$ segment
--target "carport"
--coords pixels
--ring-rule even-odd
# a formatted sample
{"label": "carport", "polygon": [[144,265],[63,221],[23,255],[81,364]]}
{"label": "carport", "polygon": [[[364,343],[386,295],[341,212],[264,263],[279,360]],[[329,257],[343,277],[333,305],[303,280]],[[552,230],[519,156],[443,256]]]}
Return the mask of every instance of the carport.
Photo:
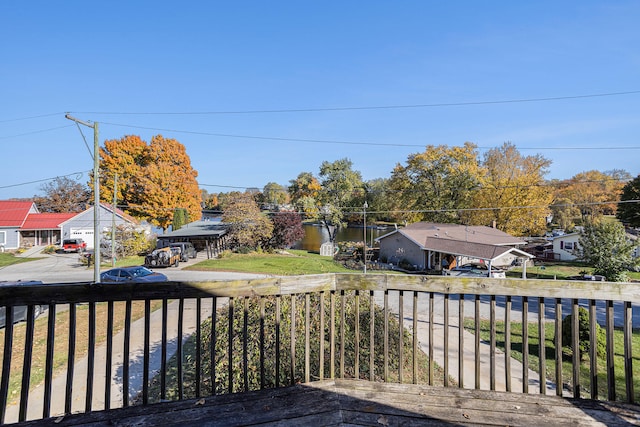
{"label": "carport", "polygon": [[220,221],[212,220],[200,220],[185,225],[179,229],[165,234],[158,237],[158,246],[165,246],[170,243],[187,241],[192,243],[197,251],[205,250],[208,259],[215,257],[227,247],[227,226]]}

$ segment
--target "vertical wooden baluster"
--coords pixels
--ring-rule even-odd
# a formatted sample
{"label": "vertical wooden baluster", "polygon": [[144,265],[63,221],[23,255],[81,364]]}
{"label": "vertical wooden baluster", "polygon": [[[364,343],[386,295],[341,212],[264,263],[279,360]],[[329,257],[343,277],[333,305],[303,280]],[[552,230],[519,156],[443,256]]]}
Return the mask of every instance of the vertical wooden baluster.
{"label": "vertical wooden baluster", "polygon": [[625,371],[626,401],[633,404],[635,399],[634,394],[633,369],[632,361],[633,359],[632,346],[632,335],[633,331],[632,326],[632,306],[630,302],[624,302],[624,325],[623,329],[624,337],[624,349]]}
{"label": "vertical wooden baluster", "polygon": [[265,297],[261,296],[259,300],[260,302],[260,335],[259,339],[260,365],[260,388],[261,390],[265,388]]}
{"label": "vertical wooden baluster", "polygon": [[370,374],[369,378],[371,382],[375,380],[375,308],[374,291],[370,291],[370,299],[369,303],[370,309],[370,323],[369,327],[370,329],[370,358],[369,362],[370,370]]}
{"label": "vertical wooden baluster", "polygon": [[505,307],[505,331],[504,329],[505,337],[505,389],[507,392],[511,392],[511,320],[512,296],[506,296]]}
{"label": "vertical wooden baluster", "polygon": [[571,324],[572,340],[572,354],[573,376],[573,394],[574,398],[580,398],[580,365],[581,361],[580,352],[579,312],[578,300],[573,298],[572,303],[572,320]]}
{"label": "vertical wooden baluster", "polygon": [[480,295],[475,295],[474,304],[474,336],[475,340],[474,344],[475,366],[475,389],[481,389],[480,362],[480,319]]}
{"label": "vertical wooden baluster", "polygon": [[496,358],[495,354],[496,350],[496,295],[491,295],[490,302],[490,390],[495,391],[496,389]]}
{"label": "vertical wooden baluster", "polygon": [[562,356],[563,354],[562,349],[563,345],[562,338],[562,298],[556,298],[555,311],[555,367],[556,389],[556,396],[563,396],[563,385],[562,362]]}
{"label": "vertical wooden baluster", "polygon": [[305,297],[305,356],[305,383],[310,382],[310,294],[306,292]]}
{"label": "vertical wooden baluster", "polygon": [[128,299],[125,303],[124,337],[123,350],[123,377],[122,375],[123,383],[123,407],[129,407],[129,384],[130,346],[131,330],[132,308],[132,301]]}
{"label": "vertical wooden baluster", "polygon": [[[27,322],[25,334],[25,341],[23,357],[23,362],[21,388],[20,396],[19,415],[19,421],[25,421],[26,419],[30,384],[32,359],[34,328],[34,305],[29,305],[27,309]],[[5,322],[7,322],[9,318],[5,318]]]}
{"label": "vertical wooden baluster", "polygon": [[355,292],[354,311],[355,311],[354,320],[354,378],[359,379],[359,353],[360,331],[360,326],[359,319],[360,315],[359,308],[359,292],[357,289]]}
{"label": "vertical wooden baluster", "polygon": [[413,331],[412,365],[412,373],[413,383],[417,385],[418,375],[417,357],[418,349],[418,325],[417,321],[418,313],[417,306],[418,308],[418,295],[417,291],[413,291],[413,326],[412,324]]}
{"label": "vertical wooden baluster", "polygon": [[212,299],[211,336],[210,341],[210,370],[211,396],[215,396],[217,393],[216,364],[216,358],[217,354],[216,350],[217,346],[217,297],[213,296]]}
{"label": "vertical wooden baluster", "polygon": [[234,322],[234,298],[229,298],[228,309],[228,355],[227,353],[228,361],[228,390],[229,394],[233,394],[233,371],[234,361],[233,356]]}
{"label": "vertical wooden baluster", "polygon": [[543,297],[539,297],[538,322],[539,350],[539,393],[544,395],[546,392],[546,345],[544,320],[545,316],[545,302]]}
{"label": "vertical wooden baluster", "polygon": [[[147,405],[149,402],[149,380],[150,374],[149,370],[150,362],[150,299],[144,299],[144,329],[143,372],[142,397],[143,405]],[[181,337],[178,333],[178,343],[181,343]]]}
{"label": "vertical wooden baluster", "polygon": [[107,318],[106,341],[106,350],[105,373],[104,409],[111,409],[111,393],[112,375],[113,353],[113,341],[114,307],[114,301],[108,301],[107,306]]}
{"label": "vertical wooden baluster", "polygon": [[162,301],[162,313],[161,336],[161,358],[160,381],[160,397],[161,401],[166,400],[166,392],[167,362],[167,335],[168,313],[168,301],[165,297]]}
{"label": "vertical wooden baluster", "polygon": [[73,392],[73,384],[75,361],[76,327],[76,304],[72,302],[69,306],[69,325],[68,344],[67,369],[65,395],[65,414],[70,414],[72,410]]}
{"label": "vertical wooden baluster", "polygon": [[429,292],[429,323],[428,354],[428,383],[431,387],[434,383],[434,292]]}
{"label": "vertical wooden baluster", "polygon": [[93,384],[94,377],[95,359],[96,328],[96,309],[95,302],[89,302],[89,311],[88,315],[89,319],[88,334],[87,365],[86,391],[85,406],[85,412],[91,412],[92,408]]}
{"label": "vertical wooden baluster", "polygon": [[7,320],[9,319],[13,319],[13,315],[14,311],[13,306],[5,306],[5,328],[2,371],[0,382],[0,424],[5,424],[5,419],[6,409],[8,401],[8,394],[13,344],[13,322]]}
{"label": "vertical wooden baluster", "polygon": [[55,342],[56,304],[49,304],[48,310],[47,342],[44,387],[43,418],[49,418],[51,413],[52,386],[53,376],[53,366]]}
{"label": "vertical wooden baluster", "polygon": [[398,295],[399,303],[399,341],[398,356],[399,360],[398,367],[398,371],[399,383],[402,384],[403,382],[404,348],[404,302],[403,291],[399,291],[399,297]]}
{"label": "vertical wooden baluster", "polygon": [[335,378],[335,323],[335,291],[331,291],[330,296],[330,323],[329,327],[330,351],[330,378],[333,379]]}
{"label": "vertical wooden baluster", "polygon": [[202,379],[201,370],[201,361],[202,357],[201,346],[202,341],[201,326],[202,321],[201,317],[202,303],[200,296],[196,300],[196,329],[195,333],[196,337],[195,362],[195,382],[196,380],[195,389],[195,394],[197,398],[201,397],[201,383]]}
{"label": "vertical wooden baluster", "polygon": [[242,362],[243,369],[243,374],[244,392],[249,392],[248,363],[248,347],[249,335],[248,330],[249,314],[249,298],[245,296],[243,303],[243,364]]}
{"label": "vertical wooden baluster", "polygon": [[383,344],[384,348],[384,382],[389,382],[389,316],[388,295],[388,291],[389,290],[385,289],[384,294],[384,340]]}
{"label": "vertical wooden baluster", "polygon": [[280,387],[280,377],[281,355],[280,330],[281,324],[281,296],[277,294],[276,299],[276,303],[275,326],[275,334],[276,360],[276,364],[275,368],[276,372],[276,387]]}
{"label": "vertical wooden baluster", "polygon": [[597,364],[597,335],[596,330],[597,321],[596,300],[589,300],[589,319],[590,341],[590,377],[591,399],[596,400],[598,399],[598,378],[597,371],[598,373]]}
{"label": "vertical wooden baluster", "polygon": [[464,353],[465,355],[464,346],[464,311],[465,295],[461,294],[459,297],[459,314],[458,321],[459,325],[458,346],[458,384],[459,388],[464,388]]}
{"label": "vertical wooden baluster", "polygon": [[528,323],[528,314],[529,306],[528,297],[524,296],[522,299],[522,321],[523,327],[522,327],[523,363],[523,393],[527,394],[529,391],[528,387],[529,375],[529,366]]}
{"label": "vertical wooden baluster", "polygon": [[606,304],[606,341],[607,377],[608,399],[610,401],[616,401],[616,390],[615,386],[616,380],[615,376],[614,361],[614,312],[613,301],[607,299]]}
{"label": "vertical wooden baluster", "polygon": [[319,309],[320,320],[319,341],[319,379],[324,381],[325,357],[325,298],[325,292],[321,290],[320,294]]}
{"label": "vertical wooden baluster", "polygon": [[340,378],[344,378],[345,370],[345,335],[346,323],[345,319],[346,313],[346,306],[345,295],[344,291],[341,291],[341,307],[340,330]]}
{"label": "vertical wooden baluster", "polygon": [[450,297],[447,292],[444,296],[444,304],[443,311],[444,309],[443,319],[443,346],[444,368],[444,386],[449,388],[449,303]]}
{"label": "vertical wooden baluster", "polygon": [[291,304],[290,322],[291,326],[290,331],[290,371],[290,385],[295,385],[296,346],[296,299],[297,295],[292,293],[290,306]]}

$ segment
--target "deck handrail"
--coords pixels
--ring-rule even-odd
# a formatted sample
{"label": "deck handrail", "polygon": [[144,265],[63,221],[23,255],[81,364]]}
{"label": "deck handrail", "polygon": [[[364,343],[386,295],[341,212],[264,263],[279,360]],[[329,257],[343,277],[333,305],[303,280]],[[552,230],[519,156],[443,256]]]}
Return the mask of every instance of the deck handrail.
{"label": "deck handrail", "polygon": [[[570,378],[572,397],[599,399],[596,330],[598,303],[604,312],[604,327],[606,335],[606,359],[607,401],[621,398],[616,393],[614,328],[614,303],[622,315],[625,401],[636,402],[632,361],[640,356],[633,354],[633,306],[640,303],[640,283],[625,283],[479,278],[385,274],[330,273],[326,274],[236,280],[134,284],[104,284],[84,283],[5,286],[0,297],[0,307],[5,307],[8,319],[18,306],[28,306],[19,399],[9,394],[15,326],[9,321],[4,330],[2,372],[0,378],[0,423],[10,422],[5,417],[13,400],[17,401],[19,422],[28,419],[34,344],[35,306],[48,306],[46,356],[42,417],[51,416],[54,348],[56,333],[56,311],[62,306],[69,306],[67,354],[74,354],[76,343],[76,309],[78,304],[88,304],[87,369],[84,411],[116,407],[119,403],[111,401],[111,388],[117,386],[130,390],[131,303],[140,300],[144,305],[144,333],[141,404],[149,404],[149,386],[154,374],[150,367],[151,301],[159,301],[162,325],[160,382],[164,400],[168,352],[167,313],[169,301],[178,300],[178,337],[183,337],[185,300],[196,300],[196,325],[201,325],[202,301],[211,301],[213,323],[223,300],[226,312],[232,318],[234,310],[244,313],[243,330],[237,331],[230,322],[226,337],[231,344],[237,336],[243,341],[241,367],[228,363],[228,392],[248,391],[249,344],[248,306],[250,297],[260,300],[260,388],[264,387],[264,346],[282,346],[279,309],[284,300],[291,304],[288,357],[295,362],[286,367],[282,359],[276,361],[276,387],[283,370],[288,370],[290,381],[343,377],[347,375],[375,379],[378,374],[385,381],[389,381],[389,316],[397,319],[401,331],[409,331],[413,358],[411,365],[413,381],[417,381],[416,354],[420,345],[426,345],[428,381],[432,385],[434,361],[434,314],[434,295],[443,295],[443,348],[441,366],[444,373],[444,386],[470,387],[469,378],[464,378],[464,350],[457,352],[457,378],[449,378],[454,366],[449,363],[453,349],[465,349],[464,320],[473,317],[475,388],[480,388],[480,305],[487,304],[489,312],[489,389],[496,390],[498,363],[504,370],[506,391],[513,392],[510,352],[501,363],[497,358],[496,303],[504,310],[504,348],[511,348],[511,322],[529,323],[530,305],[536,305],[538,336],[544,336],[546,322],[554,322],[554,342],[561,343],[563,314],[573,314],[571,348],[579,347],[578,309],[582,305],[588,308],[591,338],[588,354],[591,362],[588,388],[580,382],[580,352],[572,352],[572,371],[569,376],[562,368],[563,354],[562,346],[555,345],[555,369],[550,375],[555,381],[555,392],[559,397],[565,394],[563,378]],[[97,409],[94,401],[94,373],[96,361],[96,304],[107,303],[106,376],[103,407]],[[359,344],[354,347],[354,366],[345,367],[345,318],[345,304],[348,299],[355,300],[354,340],[370,342],[368,372],[362,370]],[[114,320],[114,303],[125,303],[124,342],[121,385],[112,384]],[[384,317],[384,363],[375,374],[374,329],[374,304],[382,306]],[[277,321],[275,344],[264,341],[265,298],[274,298],[274,317]],[[73,357],[67,359],[64,413],[78,410],[72,407],[75,361]],[[528,333],[523,327],[523,354],[522,392],[529,393]],[[547,393],[546,347],[541,345],[538,352],[538,371],[543,373],[537,392]],[[196,342],[197,396],[201,395],[201,329],[197,326],[193,332]],[[427,345],[418,338],[419,321],[426,323]],[[235,390],[231,377],[238,374],[245,380],[241,390]],[[448,313],[455,297],[458,301],[458,318]],[[312,353],[317,346],[318,370],[312,372]],[[512,308],[514,301],[520,304],[521,317],[514,319]],[[312,314],[311,296],[318,299],[320,310]],[[368,313],[360,313],[361,300],[369,300]],[[399,362],[397,377],[401,382],[407,373]],[[183,339],[176,339],[177,354],[184,353]],[[474,307],[473,313],[465,312],[465,296]],[[302,336],[297,336],[296,321],[305,327]],[[319,315],[319,327],[312,331],[314,315]],[[177,366],[179,376],[184,375],[181,356]],[[216,368],[212,366],[210,382],[216,382]],[[546,318],[545,309],[554,310],[554,318]],[[229,343],[229,361],[237,350]],[[303,354],[297,354],[297,341],[302,342]],[[404,345],[400,345],[398,359],[403,360]],[[119,405],[131,405],[127,395]],[[180,384],[177,398],[185,398]],[[419,309],[429,315],[420,320]],[[587,396],[580,391],[587,388],[591,393]],[[295,304],[301,304],[299,318]],[[389,294],[398,301],[389,303]],[[360,333],[368,328],[368,338]],[[360,324],[361,319],[369,319],[367,324]],[[298,363],[303,373],[296,372]]]}

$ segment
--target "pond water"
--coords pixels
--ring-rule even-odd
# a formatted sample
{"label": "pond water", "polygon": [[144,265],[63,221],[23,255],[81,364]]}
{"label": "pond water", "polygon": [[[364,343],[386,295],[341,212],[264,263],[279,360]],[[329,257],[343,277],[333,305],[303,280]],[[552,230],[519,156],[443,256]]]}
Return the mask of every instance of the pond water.
{"label": "pond water", "polygon": [[[329,236],[325,227],[317,225],[304,224],[305,235],[303,239],[295,244],[292,248],[318,252],[322,243],[329,242]],[[363,242],[364,232],[363,227],[346,227],[338,230],[336,236],[336,241],[340,242],[346,241]],[[394,227],[378,228],[372,227],[367,229],[367,246],[372,247],[374,239],[385,234],[389,233],[394,230]]]}

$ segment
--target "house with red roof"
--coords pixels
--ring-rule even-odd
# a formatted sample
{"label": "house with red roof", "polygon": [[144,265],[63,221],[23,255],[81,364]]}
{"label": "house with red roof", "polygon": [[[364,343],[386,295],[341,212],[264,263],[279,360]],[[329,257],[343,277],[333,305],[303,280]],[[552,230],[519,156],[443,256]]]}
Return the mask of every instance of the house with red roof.
{"label": "house with red roof", "polygon": [[[93,238],[94,228],[93,207],[79,213],[40,213],[33,201],[15,200],[0,200],[0,250],[14,250],[22,248],[60,244],[63,239],[74,238],[82,238],[87,243],[87,247],[93,248],[94,244]],[[100,223],[98,228],[103,233],[109,232],[114,225],[119,226],[123,224],[138,226],[138,222],[118,209],[112,209],[110,205],[101,204],[99,213]]]}

